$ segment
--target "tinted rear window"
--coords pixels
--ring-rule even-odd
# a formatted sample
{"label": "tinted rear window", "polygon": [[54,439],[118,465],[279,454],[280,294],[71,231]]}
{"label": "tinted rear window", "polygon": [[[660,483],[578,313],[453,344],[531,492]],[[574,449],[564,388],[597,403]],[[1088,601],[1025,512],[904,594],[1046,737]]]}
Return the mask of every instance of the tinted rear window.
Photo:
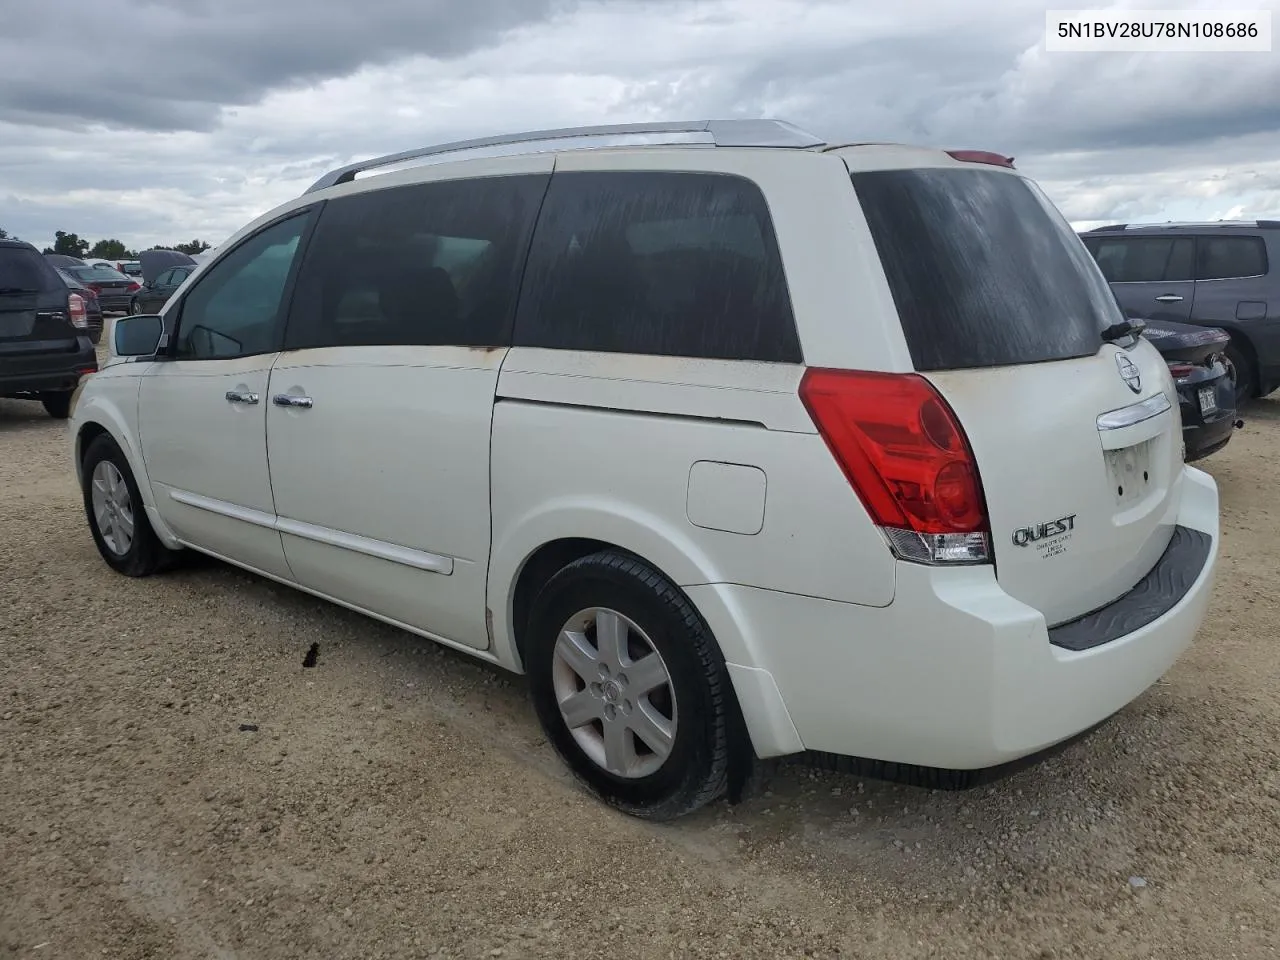
{"label": "tinted rear window", "polygon": [[802,357],[776,237],[765,198],[757,185],[737,176],[689,172],[574,172],[555,173],[547,193],[530,252],[515,328],[515,345],[556,349],[767,362],[799,363]]}
{"label": "tinted rear window", "polygon": [[1261,238],[1233,236],[1201,236],[1199,240],[1199,255],[1197,269],[1197,279],[1208,280],[1254,277],[1266,275],[1269,270],[1265,246]]}
{"label": "tinted rear window", "polygon": [[61,290],[64,286],[55,272],[36,251],[22,247],[0,247],[0,290],[19,291],[37,291]]}
{"label": "tinted rear window", "polygon": [[89,267],[85,268],[69,268],[69,272],[83,281],[99,282],[118,281],[126,279],[122,274],[113,269],[105,267]]}
{"label": "tinted rear window", "polygon": [[1101,347],[1100,331],[1124,319],[1101,271],[1069,225],[1036,186],[1018,176],[992,170],[920,169],[854,173],[852,178],[890,286],[916,370],[924,371],[1023,364],[1090,356]]}

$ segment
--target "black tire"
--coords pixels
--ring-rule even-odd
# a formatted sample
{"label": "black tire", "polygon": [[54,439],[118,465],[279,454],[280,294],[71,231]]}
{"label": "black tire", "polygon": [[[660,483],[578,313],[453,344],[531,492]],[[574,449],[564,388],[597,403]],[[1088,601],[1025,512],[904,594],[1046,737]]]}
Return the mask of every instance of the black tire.
{"label": "black tire", "polygon": [[65,420],[70,416],[72,392],[45,393],[41,395],[41,401],[47,413],[54,419]]}
{"label": "black tire", "polygon": [[[92,441],[84,455],[82,475],[83,501],[87,520],[96,545],[105,562],[116,571],[129,577],[146,577],[168,567],[177,556],[177,552],[168,549],[157,538],[149,522],[138,487],[125,456],[115,441],[108,434],[101,434]],[[92,493],[95,470],[104,460],[113,465],[124,481],[128,493],[133,523],[133,535],[128,549],[119,554],[106,542],[94,510]]]}
{"label": "black tire", "polygon": [[1233,339],[1226,348],[1226,356],[1233,369],[1237,408],[1242,406],[1256,397],[1258,391],[1255,368],[1251,352]]}
{"label": "black tire", "polygon": [[[735,713],[730,680],[720,651],[703,620],[682,593],[658,571],[633,556],[606,549],[565,566],[547,582],[534,601],[528,622],[527,665],[535,708],[550,742],[579,780],[601,799],[628,814],[654,821],[674,820],[711,802],[724,794],[728,782]],[[561,713],[553,678],[554,652],[562,628],[575,613],[600,606],[622,614],[644,632],[667,668],[675,699],[677,720],[670,753],[654,773],[638,778],[617,776],[592,760],[575,739]]]}
{"label": "black tire", "polygon": [[131,299],[129,307],[129,315],[140,315],[141,312],[137,297]]}

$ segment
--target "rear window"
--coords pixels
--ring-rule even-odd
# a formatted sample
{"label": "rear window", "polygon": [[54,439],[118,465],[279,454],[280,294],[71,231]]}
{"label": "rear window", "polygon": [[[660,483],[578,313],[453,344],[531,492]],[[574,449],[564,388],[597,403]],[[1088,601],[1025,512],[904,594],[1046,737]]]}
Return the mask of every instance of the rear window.
{"label": "rear window", "polygon": [[54,271],[38,253],[31,249],[22,247],[0,247],[0,293],[37,292],[63,289],[64,285]]}
{"label": "rear window", "polygon": [[892,293],[916,370],[924,371],[1012,365],[1091,356],[1101,347],[1100,331],[1124,319],[1103,274],[1068,223],[1037,187],[1021,177],[993,170],[918,169],[854,173],[852,177]]}
{"label": "rear window", "polygon": [[1201,236],[1199,240],[1197,279],[1211,280],[1256,277],[1266,275],[1269,270],[1265,246],[1261,238],[1234,236]]}
{"label": "rear window", "polygon": [[122,274],[113,269],[105,267],[89,267],[85,268],[68,268],[70,273],[82,281],[98,282],[117,281],[123,279]]}

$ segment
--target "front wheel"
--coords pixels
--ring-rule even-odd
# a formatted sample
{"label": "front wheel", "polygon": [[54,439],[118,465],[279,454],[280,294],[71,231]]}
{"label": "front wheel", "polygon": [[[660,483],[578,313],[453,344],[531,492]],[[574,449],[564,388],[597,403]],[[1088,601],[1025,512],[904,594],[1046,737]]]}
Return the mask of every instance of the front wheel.
{"label": "front wheel", "polygon": [[141,308],[137,298],[136,297],[131,299],[129,306],[129,315],[141,315]]}
{"label": "front wheel", "polygon": [[627,813],[650,820],[670,820],[693,811],[719,797],[726,789],[730,761],[731,687],[723,657],[697,611],[667,578],[638,559],[615,551],[602,551],[571,563],[553,576],[536,598],[529,622],[528,666],[535,707],[550,742],[578,778],[600,798]]}
{"label": "front wheel", "polygon": [[124,453],[109,435],[103,434],[93,440],[85,453],[82,472],[83,500],[87,519],[98,550],[108,565],[118,572],[131,577],[149,576],[168,565],[175,555],[158,540],[150,524],[135,480]]}

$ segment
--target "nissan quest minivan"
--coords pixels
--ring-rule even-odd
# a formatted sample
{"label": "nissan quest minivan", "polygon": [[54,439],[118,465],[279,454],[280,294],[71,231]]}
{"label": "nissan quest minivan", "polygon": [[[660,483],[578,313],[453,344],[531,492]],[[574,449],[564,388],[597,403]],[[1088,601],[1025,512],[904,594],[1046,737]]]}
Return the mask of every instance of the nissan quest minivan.
{"label": "nissan quest minivan", "polygon": [[734,791],[756,759],[809,753],[932,787],[962,787],[1089,730],[1146,690],[1193,640],[1209,600],[1218,548],[1218,492],[1211,477],[1184,464],[1175,389],[1162,357],[1124,317],[1089,251],[1038,187],[997,154],[872,144],[830,145],[781,121],[740,120],[570,129],[447,144],[347,166],[243,229],[186,280],[159,314],[115,321],[109,362],[79,389],[71,421],[74,460],[94,541],[109,566],[135,578],[161,571],[189,549],[210,555],[528,676],[540,723],[566,764],[602,799],[636,816],[669,820]]}

